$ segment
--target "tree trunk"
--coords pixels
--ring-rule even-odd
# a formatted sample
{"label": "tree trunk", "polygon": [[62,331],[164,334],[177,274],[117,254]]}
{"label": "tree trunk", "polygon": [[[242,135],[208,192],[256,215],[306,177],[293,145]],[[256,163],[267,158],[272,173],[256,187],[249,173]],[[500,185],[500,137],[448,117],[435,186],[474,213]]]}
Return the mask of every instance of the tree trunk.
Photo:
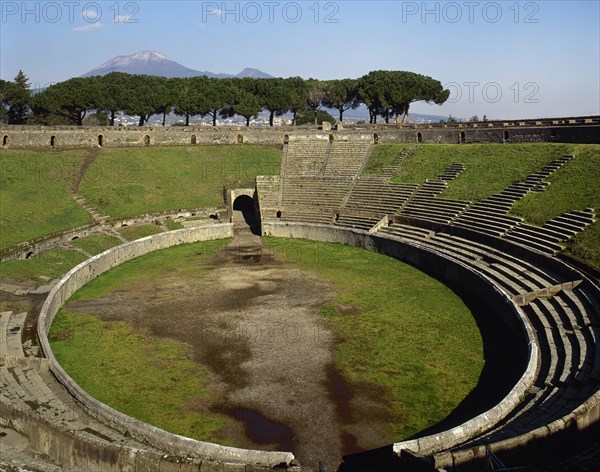
{"label": "tree trunk", "polygon": [[250,121],[251,117],[249,116],[247,117],[246,118],[246,126],[249,127],[250,125]]}
{"label": "tree trunk", "polygon": [[186,112],[186,126],[189,126],[189,116],[190,118],[189,112]]}
{"label": "tree trunk", "polygon": [[114,126],[115,118],[115,111],[113,110],[109,111],[111,112],[110,121],[110,125],[111,127]]}
{"label": "tree trunk", "polygon": [[274,121],[274,113],[276,112],[272,111],[270,112],[269,123],[272,128]]}
{"label": "tree trunk", "polygon": [[341,108],[337,110],[339,110],[339,122],[343,122],[343,109]]}
{"label": "tree trunk", "polygon": [[145,120],[145,116],[144,114],[140,114],[139,127],[143,127],[144,125]]}
{"label": "tree trunk", "polygon": [[166,123],[167,108],[166,110],[166,107],[163,111],[163,115],[162,126],[164,127]]}
{"label": "tree trunk", "polygon": [[217,113],[219,111],[215,110],[214,110],[212,114],[213,120],[213,127],[216,127]]}

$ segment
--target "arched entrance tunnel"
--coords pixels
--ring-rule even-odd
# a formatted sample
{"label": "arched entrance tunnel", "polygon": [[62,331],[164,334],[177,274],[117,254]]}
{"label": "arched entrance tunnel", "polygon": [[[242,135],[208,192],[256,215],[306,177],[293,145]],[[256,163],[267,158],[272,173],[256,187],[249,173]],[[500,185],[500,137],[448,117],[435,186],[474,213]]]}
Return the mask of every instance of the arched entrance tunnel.
{"label": "arched entrance tunnel", "polygon": [[258,215],[258,211],[254,199],[248,195],[239,195],[234,200],[232,206],[232,221],[236,227],[241,229],[245,227],[249,228],[252,233],[257,235],[261,235],[260,221]]}

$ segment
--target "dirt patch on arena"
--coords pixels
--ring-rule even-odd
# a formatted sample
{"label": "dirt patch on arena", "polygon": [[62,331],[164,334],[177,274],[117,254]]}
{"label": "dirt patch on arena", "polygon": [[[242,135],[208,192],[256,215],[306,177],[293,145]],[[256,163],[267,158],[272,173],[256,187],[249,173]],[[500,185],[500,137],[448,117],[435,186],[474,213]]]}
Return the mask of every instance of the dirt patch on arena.
{"label": "dirt patch on arena", "polygon": [[380,394],[370,385],[348,385],[335,369],[332,351],[336,337],[319,315],[320,308],[335,299],[337,292],[331,284],[293,266],[276,260],[263,246],[261,239],[248,231],[237,234],[233,242],[208,261],[209,275],[195,280],[168,273],[155,282],[115,292],[98,300],[70,303],[69,309],[93,314],[106,321],[126,321],[159,337],[174,339],[192,346],[195,360],[211,370],[210,384],[218,400],[211,408],[229,414],[231,418],[222,435],[239,447],[269,450],[291,450],[306,469],[319,470],[319,460],[328,472],[336,469],[343,454],[383,446],[391,442],[387,405],[381,405]]}

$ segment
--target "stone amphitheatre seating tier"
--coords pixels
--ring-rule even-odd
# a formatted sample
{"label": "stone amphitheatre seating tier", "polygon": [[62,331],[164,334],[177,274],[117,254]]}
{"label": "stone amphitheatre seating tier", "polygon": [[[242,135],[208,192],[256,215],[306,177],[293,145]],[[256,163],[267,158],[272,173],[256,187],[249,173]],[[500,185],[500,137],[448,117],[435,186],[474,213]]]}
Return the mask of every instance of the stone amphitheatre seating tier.
{"label": "stone amphitheatre seating tier", "polygon": [[562,250],[561,243],[574,236],[595,221],[594,211],[589,208],[583,211],[578,211],[568,212],[561,215],[550,220],[540,227],[522,223],[508,230],[504,236],[508,240],[551,254],[556,254]]}
{"label": "stone amphitheatre seating tier", "polygon": [[360,229],[368,231],[379,222],[381,218],[375,216],[363,215],[352,214],[348,214],[341,212],[335,222],[335,225],[348,227]]}
{"label": "stone amphitheatre seating tier", "polygon": [[361,141],[352,141],[348,142],[340,141],[335,141],[331,146],[324,171],[323,176],[340,177],[355,177],[359,175],[369,156],[369,152],[371,149],[371,145],[370,141],[365,140]]}
{"label": "stone amphitheatre seating tier", "polygon": [[396,214],[411,217],[417,217],[431,221],[441,223],[447,223],[465,208],[470,203],[466,201],[435,198],[447,188],[448,182],[454,179],[464,171],[464,165],[457,163],[450,166],[436,179],[427,180],[418,186],[414,192]]}
{"label": "stone amphitheatre seating tier", "polygon": [[[543,191],[548,184],[546,180],[550,175],[571,160],[573,156],[564,156],[543,167],[541,171],[530,174],[523,182],[512,184],[502,191],[489,197],[471,204],[453,218],[451,224],[471,229],[495,236],[503,236],[520,225],[522,219],[506,215],[514,203],[530,192],[536,192]],[[536,246],[532,244],[530,247],[549,253],[554,253],[562,249],[559,245],[555,244],[540,245]],[[515,242],[519,238],[518,231],[513,235]]]}
{"label": "stone amphitheatre seating tier", "polygon": [[[523,306],[523,310],[536,331],[536,339],[541,351],[542,362],[533,388],[521,404],[489,432],[471,442],[467,446],[499,441],[505,438],[519,436],[567,415],[596,391],[600,377],[599,310],[598,300],[591,298],[589,293],[577,287],[562,289],[549,298],[536,298]],[[455,258],[488,276],[511,297],[569,282],[520,258],[514,257],[490,246],[442,233],[436,233],[401,224],[392,224],[380,232],[409,240]]]}
{"label": "stone amphitheatre seating tier", "polygon": [[288,206],[282,208],[280,217],[282,221],[297,221],[311,223],[316,223],[329,224],[333,223],[335,216],[334,211],[325,209],[321,210],[314,208],[309,208],[302,206]]}
{"label": "stone amphitheatre seating tier", "polygon": [[256,181],[256,186],[260,207],[261,208],[277,208],[279,201],[279,192],[280,180],[279,176],[257,176]]}
{"label": "stone amphitheatre seating tier", "polygon": [[387,183],[383,177],[373,176],[361,176],[357,180],[344,207],[347,208],[359,208],[362,210],[376,212],[382,214],[393,214],[401,207],[414,192],[418,186],[415,184],[395,184]]}
{"label": "stone amphitheatre seating tier", "polygon": [[303,205],[308,207],[337,209],[342,206],[345,197],[350,187],[351,182],[349,179],[327,178],[284,178],[283,183],[282,202],[283,206],[296,205]]}
{"label": "stone amphitheatre seating tier", "polygon": [[285,168],[283,174],[289,176],[317,176],[321,175],[324,166],[325,158],[329,145],[328,141],[322,140],[308,140],[302,141],[290,142],[287,146],[284,158]]}
{"label": "stone amphitheatre seating tier", "polygon": [[367,139],[348,141],[337,140],[331,143],[324,140],[303,140],[293,141],[288,144],[281,173],[282,177],[316,177],[320,176],[336,178],[355,178],[364,166],[370,154],[371,142]]}

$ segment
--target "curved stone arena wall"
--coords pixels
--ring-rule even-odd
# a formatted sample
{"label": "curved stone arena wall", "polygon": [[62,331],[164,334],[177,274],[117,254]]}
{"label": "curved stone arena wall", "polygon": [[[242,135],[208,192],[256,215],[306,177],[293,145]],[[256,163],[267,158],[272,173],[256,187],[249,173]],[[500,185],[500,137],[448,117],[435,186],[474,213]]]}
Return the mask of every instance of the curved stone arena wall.
{"label": "curved stone arena wall", "polygon": [[[262,225],[264,234],[278,237],[307,239],[341,243],[379,252],[410,264],[442,281],[467,286],[480,293],[500,307],[498,313],[520,341],[527,344],[527,357],[525,369],[512,389],[496,406],[447,431],[392,445],[395,452],[407,449],[426,455],[433,455],[437,466],[453,466],[467,462],[479,454],[485,454],[485,446],[461,451],[447,450],[491,428],[509,413],[525,395],[534,382],[539,359],[539,351],[529,323],[519,308],[483,274],[477,273],[460,262],[414,243],[363,231],[317,224],[273,222]],[[49,360],[50,370],[78,401],[95,416],[119,430],[131,433],[134,438],[157,447],[179,457],[191,457],[205,460],[238,464],[253,464],[259,467],[290,466],[294,457],[291,453],[252,451],[201,442],[169,433],[127,416],[93,399],[74,382],[55,360],[47,336],[55,313],[75,291],[100,274],[121,263],[152,251],[183,243],[224,238],[233,235],[233,225],[226,224],[172,231],[134,241],[109,250],[84,262],[67,273],[50,293],[41,311],[38,326],[38,333],[43,350]],[[581,429],[597,421],[600,415],[600,391],[566,417],[521,437],[512,438],[490,446],[496,451],[510,449],[569,430],[570,423]]]}
{"label": "curved stone arena wall", "polygon": [[182,229],[150,236],[112,248],[80,264],[68,272],[56,285],[49,294],[40,312],[38,323],[38,335],[42,349],[49,362],[49,369],[55,376],[88,412],[118,430],[129,433],[136,439],[180,457],[190,457],[220,462],[244,464],[254,464],[266,467],[272,467],[282,464],[289,465],[294,458],[292,453],[256,451],[222,446],[195,440],[167,432],[130,417],[96,400],[79,387],[60,365],[53,354],[48,338],[48,334],[53,320],[60,307],[65,303],[72,294],[95,277],[122,263],[153,251],[185,243],[226,238],[233,236],[233,224],[221,224],[211,226]]}

